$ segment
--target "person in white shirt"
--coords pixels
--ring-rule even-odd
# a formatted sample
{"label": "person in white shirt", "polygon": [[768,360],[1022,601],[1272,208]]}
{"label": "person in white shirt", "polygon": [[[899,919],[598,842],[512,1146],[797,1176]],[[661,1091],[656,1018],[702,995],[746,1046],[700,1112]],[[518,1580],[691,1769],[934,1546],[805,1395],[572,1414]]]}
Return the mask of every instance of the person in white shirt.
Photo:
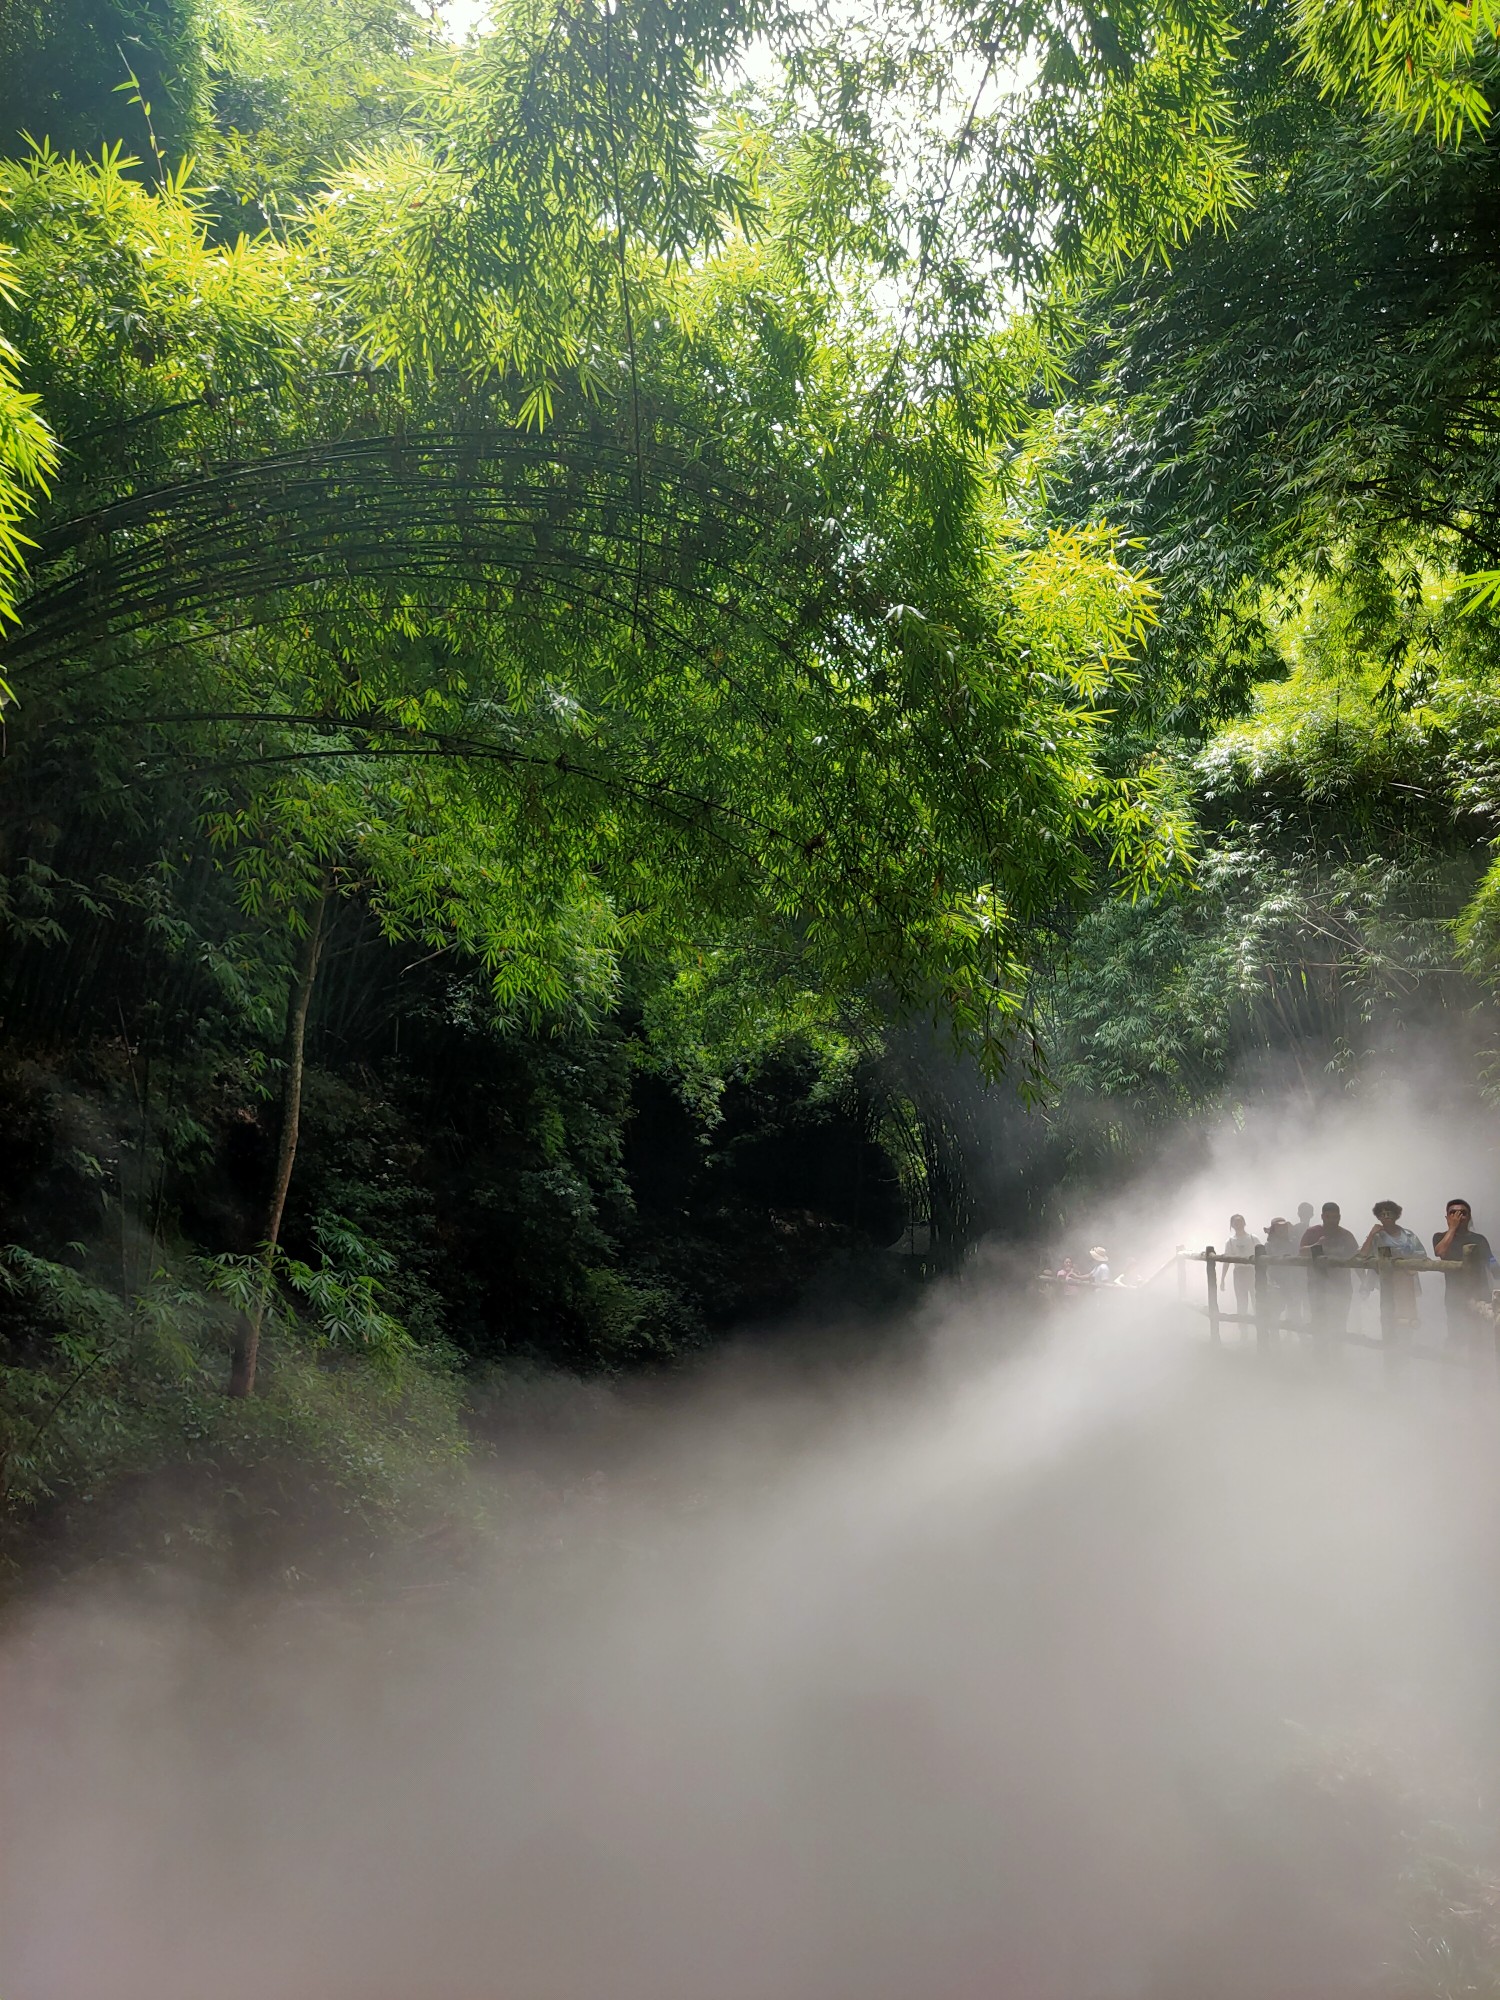
{"label": "person in white shirt", "polygon": [[[1233,1271],[1235,1307],[1236,1313],[1249,1318],[1252,1312],[1254,1269],[1251,1263],[1227,1263],[1220,1267],[1220,1288],[1222,1292],[1229,1273]],[[1225,1242],[1223,1254],[1226,1259],[1252,1259],[1258,1240],[1247,1232],[1246,1219],[1241,1213],[1230,1217],[1230,1234]]]}
{"label": "person in white shirt", "polygon": [[[1283,1279],[1289,1289],[1289,1296],[1294,1308],[1289,1317],[1305,1330],[1310,1330],[1312,1319],[1308,1272],[1303,1267],[1293,1272],[1282,1273]],[[1304,1201],[1297,1206],[1293,1255],[1298,1255],[1298,1248],[1309,1230],[1314,1226],[1314,1210],[1311,1203]]]}
{"label": "person in white shirt", "polygon": [[1103,1246],[1094,1246],[1089,1252],[1092,1263],[1090,1279],[1095,1285],[1106,1285],[1112,1282],[1111,1272],[1108,1261],[1108,1250]]}

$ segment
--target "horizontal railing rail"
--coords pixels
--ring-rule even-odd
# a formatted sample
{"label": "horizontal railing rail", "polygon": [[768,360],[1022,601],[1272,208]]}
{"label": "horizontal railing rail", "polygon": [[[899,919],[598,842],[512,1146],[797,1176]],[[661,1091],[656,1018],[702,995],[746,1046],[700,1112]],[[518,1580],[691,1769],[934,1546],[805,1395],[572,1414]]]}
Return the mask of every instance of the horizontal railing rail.
{"label": "horizontal railing rail", "polygon": [[[1067,1275],[1043,1270],[1032,1281],[1041,1289],[1080,1298],[1129,1300],[1176,1268],[1178,1307],[1206,1317],[1210,1344],[1221,1346],[1223,1327],[1251,1328],[1261,1355],[1275,1355],[1285,1333],[1316,1354],[1330,1356],[1336,1347],[1364,1348],[1382,1354],[1388,1381],[1399,1381],[1408,1362],[1431,1362],[1441,1369],[1479,1370],[1500,1385],[1500,1295],[1491,1303],[1488,1265],[1476,1246],[1466,1246],[1463,1260],[1397,1256],[1382,1247],[1372,1256],[1328,1257],[1317,1246],[1290,1256],[1271,1256],[1259,1245],[1252,1256],[1226,1256],[1211,1245],[1197,1252],[1180,1248],[1161,1270],[1136,1283],[1095,1282],[1086,1271]],[[1422,1274],[1439,1275],[1460,1289],[1461,1303],[1445,1346],[1421,1339],[1411,1312],[1413,1291],[1400,1280]],[[1353,1290],[1334,1276],[1342,1272],[1368,1274],[1379,1296],[1380,1328],[1378,1336],[1349,1328],[1347,1321]],[[1238,1280],[1231,1295],[1236,1309],[1228,1310],[1223,1295],[1225,1266],[1252,1272],[1248,1292]],[[1188,1269],[1195,1264],[1205,1271],[1204,1296],[1196,1303],[1189,1298]]]}
{"label": "horizontal railing rail", "polygon": [[[1318,1244],[1290,1256],[1271,1256],[1261,1244],[1250,1257],[1223,1254],[1211,1244],[1199,1253],[1180,1249],[1176,1257],[1179,1300],[1187,1305],[1187,1266],[1199,1264],[1205,1272],[1205,1300],[1196,1310],[1206,1315],[1210,1342],[1219,1345],[1224,1324],[1253,1327],[1261,1354],[1275,1353],[1283,1330],[1307,1337],[1316,1350],[1329,1355],[1336,1346],[1357,1346],[1381,1351],[1388,1381],[1399,1380],[1409,1360],[1472,1368],[1482,1366],[1500,1382],[1500,1326],[1495,1319],[1487,1254],[1469,1242],[1461,1258],[1399,1257],[1382,1245],[1373,1256],[1331,1257]],[[1426,1273],[1443,1276],[1451,1316],[1449,1344],[1441,1348],[1414,1338],[1413,1287],[1399,1282]],[[1380,1332],[1378,1339],[1348,1328],[1351,1286],[1337,1282],[1334,1273],[1370,1273],[1379,1296]],[[1225,1311],[1220,1297],[1225,1268],[1250,1269],[1249,1310]],[[1236,1279],[1236,1307],[1246,1304]]]}
{"label": "horizontal railing rail", "polygon": [[[1316,1251],[1300,1252],[1291,1256],[1232,1256],[1206,1250],[1197,1252],[1180,1252],[1179,1257],[1186,1262],[1206,1262],[1211,1258],[1216,1265],[1272,1266],[1277,1268],[1321,1266],[1326,1269],[1359,1269],[1377,1271],[1381,1268],[1381,1253],[1373,1257],[1337,1258],[1325,1256]],[[1438,1260],[1424,1255],[1413,1258],[1392,1256],[1389,1261],[1397,1271],[1425,1272],[1450,1274],[1464,1267],[1459,1259]]]}

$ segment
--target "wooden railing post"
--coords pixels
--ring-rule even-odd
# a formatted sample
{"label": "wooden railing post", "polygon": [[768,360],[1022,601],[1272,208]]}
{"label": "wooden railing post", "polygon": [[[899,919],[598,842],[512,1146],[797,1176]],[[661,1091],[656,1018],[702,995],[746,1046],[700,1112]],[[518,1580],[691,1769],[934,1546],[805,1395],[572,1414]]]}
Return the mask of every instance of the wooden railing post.
{"label": "wooden railing post", "polygon": [[[1480,1314],[1473,1313],[1467,1342],[1471,1364],[1476,1376],[1486,1369],[1488,1360],[1487,1344],[1481,1339]],[[1479,1248],[1471,1240],[1463,1245],[1462,1258],[1465,1276],[1464,1294],[1466,1303],[1479,1299],[1480,1293],[1476,1280]]]}
{"label": "wooden railing post", "polygon": [[1210,1343],[1216,1345],[1221,1344],[1220,1313],[1217,1286],[1217,1254],[1213,1244],[1208,1244],[1204,1253],[1207,1288],[1207,1305]]}
{"label": "wooden railing post", "polygon": [[1273,1353],[1276,1343],[1274,1306],[1270,1295],[1264,1245],[1256,1244],[1254,1248],[1253,1301],[1258,1349],[1262,1356],[1268,1357]]}
{"label": "wooden railing post", "polygon": [[1400,1377],[1402,1357],[1399,1350],[1399,1333],[1397,1317],[1396,1273],[1394,1267],[1394,1252],[1390,1246],[1377,1246],[1377,1270],[1382,1351],[1387,1385],[1394,1386]]}
{"label": "wooden railing post", "polygon": [[1325,1261],[1326,1253],[1322,1244],[1313,1244],[1309,1250],[1310,1261],[1307,1272],[1309,1327],[1314,1339],[1314,1351],[1326,1355],[1329,1349],[1327,1334],[1328,1317],[1327,1304],[1328,1274]]}

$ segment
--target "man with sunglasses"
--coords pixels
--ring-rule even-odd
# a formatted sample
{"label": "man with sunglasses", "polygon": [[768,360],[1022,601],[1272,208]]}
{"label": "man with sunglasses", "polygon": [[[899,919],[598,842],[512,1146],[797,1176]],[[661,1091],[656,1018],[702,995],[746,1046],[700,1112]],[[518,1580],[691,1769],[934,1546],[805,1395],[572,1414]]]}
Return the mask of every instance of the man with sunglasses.
{"label": "man with sunglasses", "polygon": [[1450,1341],[1469,1341],[1477,1331],[1482,1314],[1477,1308],[1488,1307],[1492,1299],[1491,1248],[1487,1238],[1473,1231],[1470,1203],[1457,1197],[1446,1205],[1446,1229],[1433,1234],[1433,1258],[1457,1268],[1444,1274],[1446,1314]]}

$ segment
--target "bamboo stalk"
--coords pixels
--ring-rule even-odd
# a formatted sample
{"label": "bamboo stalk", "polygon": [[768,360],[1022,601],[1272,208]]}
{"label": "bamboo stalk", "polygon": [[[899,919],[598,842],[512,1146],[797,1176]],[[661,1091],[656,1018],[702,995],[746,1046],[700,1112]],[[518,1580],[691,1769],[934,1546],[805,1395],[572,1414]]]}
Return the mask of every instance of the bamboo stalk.
{"label": "bamboo stalk", "polygon": [[325,876],[322,892],[310,918],[299,961],[289,987],[284,1052],[284,1067],[276,1165],[263,1235],[261,1275],[249,1308],[238,1317],[228,1390],[230,1397],[247,1398],[254,1392],[261,1332],[271,1287],[275,1255],[296,1155],[299,1134],[307,1018],[326,928],[326,915],[332,892],[331,878]]}

